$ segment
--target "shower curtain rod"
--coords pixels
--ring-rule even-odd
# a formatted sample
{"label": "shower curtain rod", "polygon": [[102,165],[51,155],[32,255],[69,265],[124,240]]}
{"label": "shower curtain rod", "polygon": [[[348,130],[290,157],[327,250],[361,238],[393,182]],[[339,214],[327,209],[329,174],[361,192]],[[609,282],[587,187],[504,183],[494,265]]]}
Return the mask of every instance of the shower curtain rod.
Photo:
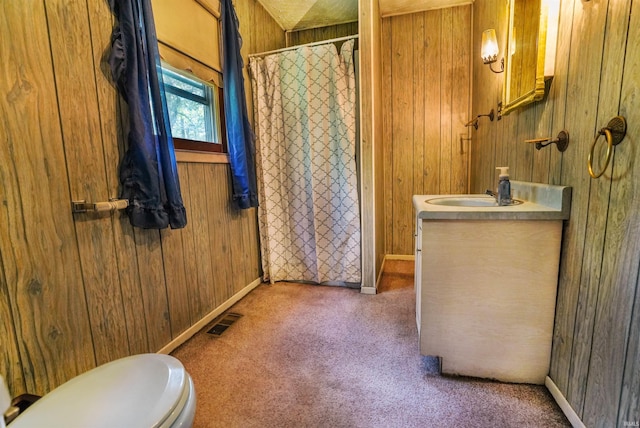
{"label": "shower curtain rod", "polygon": [[347,36],[333,39],[299,45],[289,47],[270,51],[260,53],[250,54],[248,56],[249,58],[256,57],[260,57],[265,56],[271,54],[278,53],[295,49],[302,47],[306,47],[319,45],[338,42],[340,41],[344,41],[352,39],[355,39],[359,37],[359,35],[350,35],[352,36]]}

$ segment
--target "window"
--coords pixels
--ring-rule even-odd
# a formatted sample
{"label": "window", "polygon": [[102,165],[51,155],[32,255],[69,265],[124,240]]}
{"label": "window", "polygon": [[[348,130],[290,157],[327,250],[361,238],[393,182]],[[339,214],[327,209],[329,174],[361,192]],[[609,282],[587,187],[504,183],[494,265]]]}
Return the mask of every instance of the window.
{"label": "window", "polygon": [[226,153],[226,138],[224,127],[222,110],[223,102],[221,89],[213,84],[205,82],[192,75],[185,73],[163,64],[162,70],[164,86],[175,149]]}

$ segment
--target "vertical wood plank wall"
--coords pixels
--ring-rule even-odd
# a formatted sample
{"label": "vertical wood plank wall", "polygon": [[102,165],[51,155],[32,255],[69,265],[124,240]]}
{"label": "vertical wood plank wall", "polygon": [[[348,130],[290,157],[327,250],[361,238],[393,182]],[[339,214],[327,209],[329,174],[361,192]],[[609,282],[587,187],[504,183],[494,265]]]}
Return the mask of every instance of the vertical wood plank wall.
{"label": "vertical wood plank wall", "polygon": [[[481,192],[496,185],[496,166],[509,165],[513,179],[567,185],[573,188],[572,212],[564,232],[550,376],[586,426],[621,426],[637,423],[640,419],[640,291],[637,273],[640,266],[640,149],[640,14],[631,0],[614,1],[594,0],[587,2],[568,0],[561,3],[555,74],[545,100],[525,107],[493,123],[485,122],[473,133],[471,174],[472,192]],[[501,96],[503,75],[494,75],[480,60],[480,33],[487,28],[500,29],[501,47],[505,44],[506,4],[500,0],[477,0],[475,4],[473,59],[474,84],[473,115],[495,108]],[[625,116],[628,124],[627,136],[615,150],[611,164],[600,179],[591,179],[587,170],[587,156],[597,131],[616,115]],[[570,132],[570,145],[562,155],[552,146],[537,152],[532,145],[523,143],[525,139],[555,136],[562,128]]]}
{"label": "vertical wood plank wall", "polygon": [[358,34],[358,21],[350,23],[341,24],[323,27],[305,30],[291,31],[286,33],[286,41],[287,47],[299,45],[336,38]]}
{"label": "vertical wood plank wall", "polygon": [[411,200],[414,194],[466,193],[468,185],[469,146],[467,139],[469,130],[464,125],[470,120],[471,98],[470,88],[471,70],[471,5],[383,18],[382,23],[383,98],[384,169],[386,244],[386,254],[411,255],[414,250],[414,214]]}
{"label": "vertical wood plank wall", "polygon": [[[238,212],[230,207],[229,164],[180,163],[178,167],[189,226],[180,230],[133,230],[123,213],[112,215],[71,214],[71,200],[103,201],[118,195],[117,166],[123,152],[122,109],[103,57],[110,40],[113,19],[106,2],[30,1],[1,3],[0,10],[0,48],[7,60],[0,65],[0,201],[0,339],[0,372],[8,381],[12,397],[26,392],[44,394],[70,378],[107,361],[135,353],[156,352],[260,276],[256,210]],[[255,0],[237,0],[236,5],[247,52],[284,47],[284,33]]]}

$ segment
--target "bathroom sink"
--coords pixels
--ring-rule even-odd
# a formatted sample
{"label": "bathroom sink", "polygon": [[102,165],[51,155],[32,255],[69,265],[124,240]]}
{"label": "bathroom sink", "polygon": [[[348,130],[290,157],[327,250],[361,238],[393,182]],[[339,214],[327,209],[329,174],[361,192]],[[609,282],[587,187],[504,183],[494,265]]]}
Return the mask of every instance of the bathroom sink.
{"label": "bathroom sink", "polygon": [[[495,198],[486,196],[447,196],[445,197],[441,197],[428,199],[424,201],[430,204],[439,205],[461,207],[497,207],[498,205]],[[516,205],[522,203],[522,201],[516,200],[514,198],[512,205]]]}

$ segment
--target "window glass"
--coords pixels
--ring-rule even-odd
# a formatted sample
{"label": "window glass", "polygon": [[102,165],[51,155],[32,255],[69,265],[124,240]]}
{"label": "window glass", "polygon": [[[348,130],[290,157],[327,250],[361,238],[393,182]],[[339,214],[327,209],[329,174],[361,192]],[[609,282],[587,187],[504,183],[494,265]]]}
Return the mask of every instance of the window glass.
{"label": "window glass", "polygon": [[163,78],[169,116],[174,144],[177,149],[197,150],[221,152],[226,152],[224,137],[221,127],[222,120],[221,103],[221,90],[216,86],[163,64]]}

